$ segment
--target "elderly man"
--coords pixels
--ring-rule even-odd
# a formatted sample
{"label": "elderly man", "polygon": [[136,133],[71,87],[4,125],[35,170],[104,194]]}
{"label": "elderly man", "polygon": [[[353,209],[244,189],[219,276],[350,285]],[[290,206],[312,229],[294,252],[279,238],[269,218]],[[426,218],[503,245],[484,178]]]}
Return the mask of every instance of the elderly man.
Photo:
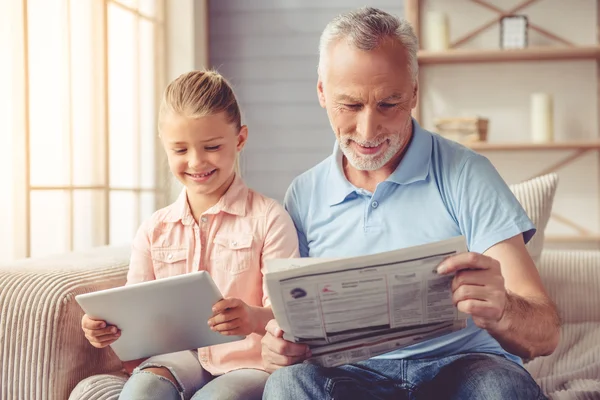
{"label": "elderly man", "polygon": [[465,329],[360,362],[335,368],[326,368],[301,362],[311,354],[306,346],[285,341],[275,320],[270,321],[263,342],[263,359],[266,369],[273,372],[263,393],[266,399],[545,399],[541,389],[522,366],[522,359],[553,353],[559,339],[559,320],[556,309],[547,295],[525,245],[535,232],[535,228],[505,183],[487,159],[457,144],[424,130],[411,117],[418,93],[417,39],[409,24],[377,9],[363,8],[338,17],[328,24],[321,37],[317,90],[319,102],[326,110],[337,140],[332,156],[294,180],[286,195],[285,204],[295,223],[303,257],[329,257],[354,256],[397,249],[462,235],[466,236],[469,252],[446,259],[438,268],[440,275],[456,272],[452,285],[455,307],[471,316]]}

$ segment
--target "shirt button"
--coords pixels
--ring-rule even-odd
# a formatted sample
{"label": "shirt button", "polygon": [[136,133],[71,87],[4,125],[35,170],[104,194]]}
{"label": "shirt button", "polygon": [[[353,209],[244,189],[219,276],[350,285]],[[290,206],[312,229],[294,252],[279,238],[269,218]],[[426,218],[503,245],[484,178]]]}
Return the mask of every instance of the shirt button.
{"label": "shirt button", "polygon": [[205,223],[209,220],[208,219],[206,216],[202,216],[201,219],[202,222]]}
{"label": "shirt button", "polygon": [[377,201],[373,201],[372,203],[372,207],[375,208],[379,207],[378,206],[378,202]]}
{"label": "shirt button", "polygon": [[231,243],[234,247],[235,245],[236,247],[237,243],[236,241],[232,241]]}
{"label": "shirt button", "polygon": [[172,254],[168,254],[167,258],[169,259],[169,260],[173,258],[173,255]]}

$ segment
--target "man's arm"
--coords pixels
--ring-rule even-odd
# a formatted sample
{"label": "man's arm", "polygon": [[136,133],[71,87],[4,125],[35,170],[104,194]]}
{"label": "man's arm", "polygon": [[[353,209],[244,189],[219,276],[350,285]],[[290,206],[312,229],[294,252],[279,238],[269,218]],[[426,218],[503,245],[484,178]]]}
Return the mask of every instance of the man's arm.
{"label": "man's arm", "polygon": [[535,264],[529,255],[523,241],[522,234],[493,246],[483,254],[499,261],[507,292],[507,297],[503,316],[497,325],[487,331],[508,351],[525,359],[530,359],[538,356],[551,354],[557,347],[560,334],[560,320],[556,307],[545,291]]}
{"label": "man's arm", "polygon": [[484,254],[470,253],[463,253],[445,260],[442,264],[445,269],[439,273],[457,272],[453,282],[454,300],[460,310],[471,315],[478,326],[488,331],[500,344],[505,350],[524,359],[529,359],[539,356],[552,354],[558,344],[560,332],[560,320],[555,306],[545,291],[535,265],[528,253],[521,234],[490,247]]}

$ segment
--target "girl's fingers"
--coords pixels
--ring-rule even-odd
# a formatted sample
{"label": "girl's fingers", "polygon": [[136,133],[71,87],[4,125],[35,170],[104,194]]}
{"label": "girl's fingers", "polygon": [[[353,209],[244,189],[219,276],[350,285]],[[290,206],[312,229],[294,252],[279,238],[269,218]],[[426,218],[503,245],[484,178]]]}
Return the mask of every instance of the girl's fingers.
{"label": "girl's fingers", "polygon": [[105,321],[99,320],[94,320],[90,318],[89,318],[86,313],[82,319],[82,327],[83,329],[92,330],[102,329],[106,327],[107,325]]}
{"label": "girl's fingers", "polygon": [[211,328],[213,331],[222,332],[240,328],[241,322],[239,319],[235,319],[235,320],[228,322],[223,323],[212,326]]}
{"label": "girl's fingers", "polygon": [[86,337],[91,344],[95,347],[99,348],[103,348],[108,346],[114,342],[120,337],[120,333],[113,335],[105,335],[101,337],[90,337],[86,335]]}
{"label": "girl's fingers", "polygon": [[113,335],[117,333],[119,331],[117,327],[113,326],[111,326],[101,329],[93,329],[95,330],[84,329],[85,332],[90,336],[94,337],[98,337],[108,335]]}
{"label": "girl's fingers", "polygon": [[240,300],[236,298],[229,298],[221,300],[214,305],[212,309],[214,314],[222,313],[228,309],[236,308],[240,306],[241,300]]}
{"label": "girl's fingers", "polygon": [[214,316],[208,320],[208,325],[211,326],[216,326],[216,325],[232,321],[239,318],[240,316],[239,310],[240,309],[236,308],[231,310],[220,313]]}

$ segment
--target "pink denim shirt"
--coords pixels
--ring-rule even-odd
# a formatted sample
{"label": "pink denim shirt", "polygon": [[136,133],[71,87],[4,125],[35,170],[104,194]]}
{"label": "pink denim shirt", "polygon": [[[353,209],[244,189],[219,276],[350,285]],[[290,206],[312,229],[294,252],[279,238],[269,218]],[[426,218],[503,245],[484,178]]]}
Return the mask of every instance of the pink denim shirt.
{"label": "pink denim shirt", "polygon": [[[224,296],[238,298],[252,306],[270,306],[264,278],[265,269],[264,260],[271,258],[299,257],[297,233],[291,218],[279,203],[248,188],[237,176],[233,183],[217,204],[202,214],[197,224],[192,216],[184,189],[176,202],[156,212],[141,225],[133,241],[131,260],[126,284],[132,284],[202,270],[208,271]],[[246,368],[263,369],[261,357],[261,336],[253,333],[240,341],[198,349],[200,362],[205,369],[215,376],[237,369]]]}

